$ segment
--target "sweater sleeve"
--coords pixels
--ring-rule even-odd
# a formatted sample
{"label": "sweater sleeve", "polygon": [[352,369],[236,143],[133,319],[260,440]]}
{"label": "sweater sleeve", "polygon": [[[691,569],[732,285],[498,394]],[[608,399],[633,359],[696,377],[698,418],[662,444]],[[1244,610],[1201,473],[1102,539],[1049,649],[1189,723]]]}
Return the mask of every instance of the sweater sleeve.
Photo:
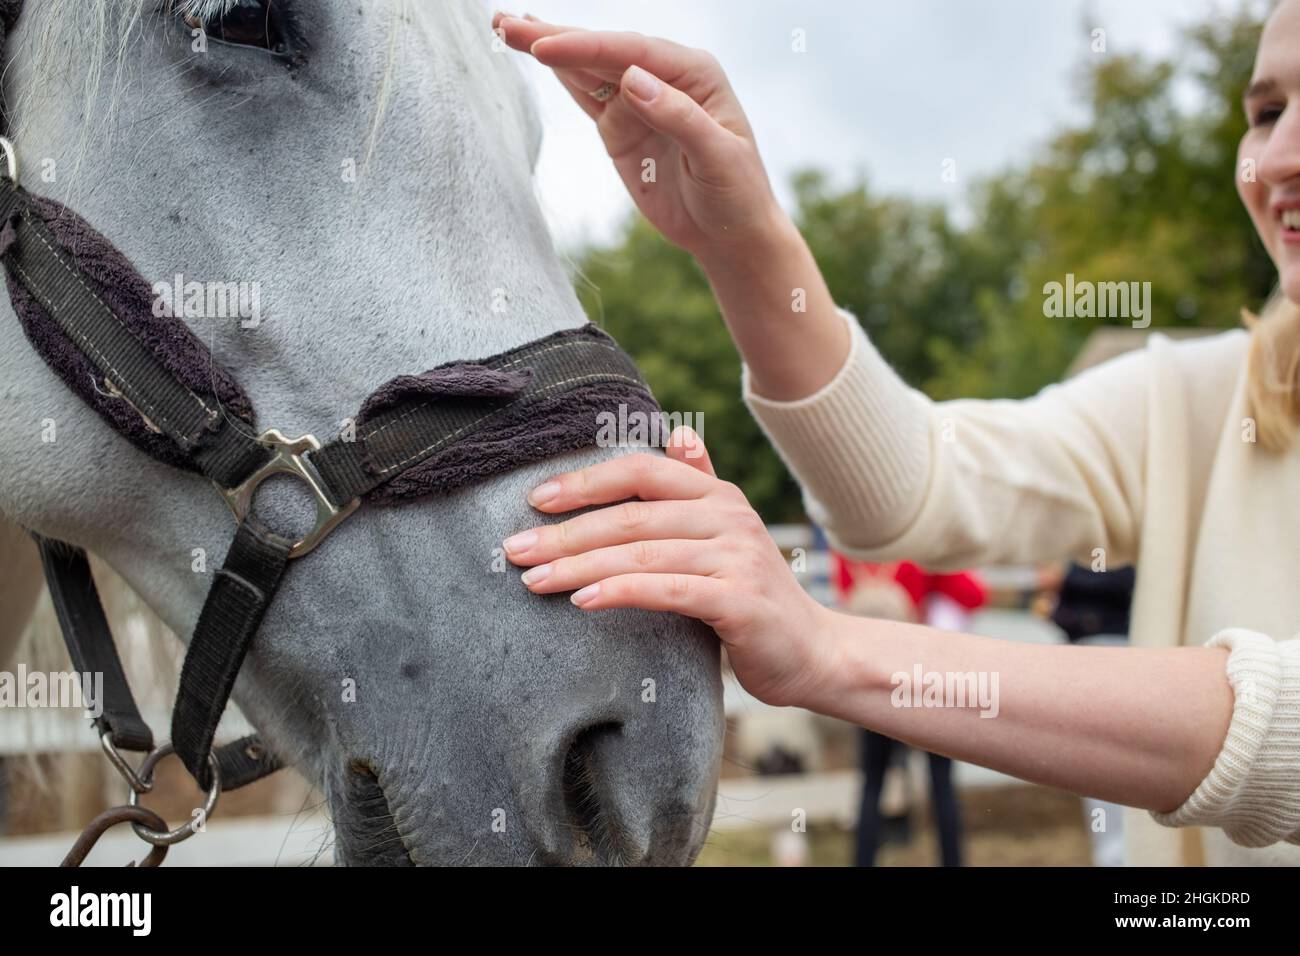
{"label": "sweater sleeve", "polygon": [[1278,642],[1267,636],[1238,628],[1219,632],[1207,645],[1230,648],[1226,672],[1236,698],[1227,737],[1210,773],[1185,802],[1172,812],[1151,814],[1157,822],[1170,827],[1208,826],[1221,828],[1230,839],[1243,846],[1261,847],[1282,841],[1300,845],[1300,637]]}
{"label": "sweater sleeve", "polygon": [[907,387],[883,359],[850,313],[839,313],[850,329],[851,347],[845,363],[834,379],[817,393],[798,401],[776,402],[755,394],[747,365],[742,368],[743,395],[747,405],[804,491],[805,506],[811,518],[828,531],[841,551],[855,551],[848,543],[886,541],[902,531],[920,508],[932,462],[930,446],[930,399]]}
{"label": "sweater sleeve", "polygon": [[1027,400],[934,402],[904,384],[877,352],[852,316],[842,313],[851,328],[853,343],[844,367],[828,385],[807,399],[779,403],[755,394],[745,373],[745,401],[802,486],[809,515],[825,528],[834,546],[862,560],[909,559],[935,569],[958,569],[994,563],[1030,563],[1073,556],[1089,559],[1101,548],[1112,567],[1133,560],[1138,546],[1146,443],[1149,349],[1129,353]]}

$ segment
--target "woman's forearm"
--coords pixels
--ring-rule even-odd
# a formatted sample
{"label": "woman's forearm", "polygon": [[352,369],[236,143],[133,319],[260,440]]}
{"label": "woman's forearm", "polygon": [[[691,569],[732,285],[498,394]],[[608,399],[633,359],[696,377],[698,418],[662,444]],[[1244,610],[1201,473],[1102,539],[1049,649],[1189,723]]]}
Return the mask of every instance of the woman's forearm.
{"label": "woman's forearm", "polygon": [[760,396],[776,401],[794,401],[813,394],[830,382],[843,365],[851,347],[849,334],[809,247],[788,217],[777,209],[762,241],[701,256],[698,260],[708,278],[734,341],[750,371],[752,387]]}
{"label": "woman's forearm", "polygon": [[1218,648],[1101,648],[1029,645],[827,613],[827,638],[833,645],[831,677],[805,705],[931,751],[995,769],[1026,780],[1145,809],[1167,811],[1177,808],[1209,773],[1228,733],[1235,698],[1225,675],[1225,650]]}

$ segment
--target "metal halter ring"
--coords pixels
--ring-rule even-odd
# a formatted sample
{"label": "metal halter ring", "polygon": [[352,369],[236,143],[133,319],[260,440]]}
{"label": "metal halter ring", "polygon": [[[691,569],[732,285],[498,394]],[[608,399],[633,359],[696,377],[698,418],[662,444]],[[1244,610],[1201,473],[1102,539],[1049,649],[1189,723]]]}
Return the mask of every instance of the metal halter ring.
{"label": "metal halter ring", "polygon": [[6,170],[4,178],[6,178],[16,185],[18,182],[18,165],[15,148],[13,144],[8,138],[0,136],[0,148],[3,152],[6,165]]}
{"label": "metal halter ring", "polygon": [[297,558],[309,553],[342,521],[354,512],[361,502],[356,499],[340,507],[333,504],[326,494],[319,474],[306,455],[321,449],[319,441],[311,435],[290,439],[277,429],[270,429],[258,438],[259,443],[270,447],[274,453],[269,461],[233,490],[218,487],[238,522],[242,523],[252,511],[253,500],[258,486],[276,474],[287,474],[296,477],[306,484],[316,499],[316,524],[310,532],[292,545],[289,556]]}
{"label": "metal halter ring", "polygon": [[[196,833],[195,824],[191,822],[166,832],[152,830],[137,822],[132,822],[133,830],[141,839],[155,846],[171,846],[184,841]],[[221,790],[220,766],[215,753],[210,751],[207,760],[212,777],[212,784],[201,812],[203,821],[210,819],[216,807]],[[154,768],[161,759],[174,753],[173,744],[166,743],[156,749],[147,756],[139,768],[139,776],[152,787]],[[128,807],[139,807],[140,793],[132,789],[128,797]]]}

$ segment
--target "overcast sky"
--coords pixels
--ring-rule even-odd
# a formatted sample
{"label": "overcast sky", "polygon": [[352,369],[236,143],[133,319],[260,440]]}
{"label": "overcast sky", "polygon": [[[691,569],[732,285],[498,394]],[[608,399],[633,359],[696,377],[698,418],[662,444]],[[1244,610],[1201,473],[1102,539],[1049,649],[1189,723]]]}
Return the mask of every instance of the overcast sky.
{"label": "overcast sky", "polygon": [[[959,202],[969,179],[1007,167],[1071,119],[1079,119],[1076,79],[1081,65],[1092,59],[1090,25],[1105,29],[1107,52],[1175,53],[1181,26],[1237,5],[1235,0],[529,0],[528,12],[550,21],[591,28],[631,29],[711,50],[722,62],[756,128],[760,147],[784,202],[791,172],[812,165],[846,179],[863,172],[876,190]],[[608,239],[631,206],[588,120],[549,74],[530,62],[530,71],[547,132],[537,182],[545,210],[561,245]],[[945,183],[941,174],[944,159],[956,160],[957,182]],[[807,53],[791,50],[794,30],[806,31]]]}

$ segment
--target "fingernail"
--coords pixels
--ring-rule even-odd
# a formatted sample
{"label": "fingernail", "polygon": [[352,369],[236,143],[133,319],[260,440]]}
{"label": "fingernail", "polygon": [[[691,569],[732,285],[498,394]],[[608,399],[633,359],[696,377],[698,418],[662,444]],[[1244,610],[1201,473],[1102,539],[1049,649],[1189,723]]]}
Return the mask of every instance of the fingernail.
{"label": "fingernail", "polygon": [[510,537],[504,541],[505,551],[513,553],[519,553],[527,551],[533,547],[538,543],[539,537],[535,531],[529,531]]}
{"label": "fingernail", "polygon": [[573,594],[571,598],[572,603],[579,607],[583,607],[598,595],[600,588],[600,584],[593,584],[582,589]]}
{"label": "fingernail", "polygon": [[646,103],[653,101],[658,94],[661,86],[659,80],[638,66],[631,66],[624,76],[624,85],[634,96]]}
{"label": "fingernail", "polygon": [[543,484],[534,489],[528,496],[529,503],[535,506],[539,506],[543,505],[557,497],[560,493],[561,489],[561,485],[557,482],[552,481]]}
{"label": "fingernail", "polygon": [[550,576],[552,569],[551,565],[547,564],[536,567],[524,572],[521,576],[522,582],[526,585],[531,585],[539,583],[543,581]]}

